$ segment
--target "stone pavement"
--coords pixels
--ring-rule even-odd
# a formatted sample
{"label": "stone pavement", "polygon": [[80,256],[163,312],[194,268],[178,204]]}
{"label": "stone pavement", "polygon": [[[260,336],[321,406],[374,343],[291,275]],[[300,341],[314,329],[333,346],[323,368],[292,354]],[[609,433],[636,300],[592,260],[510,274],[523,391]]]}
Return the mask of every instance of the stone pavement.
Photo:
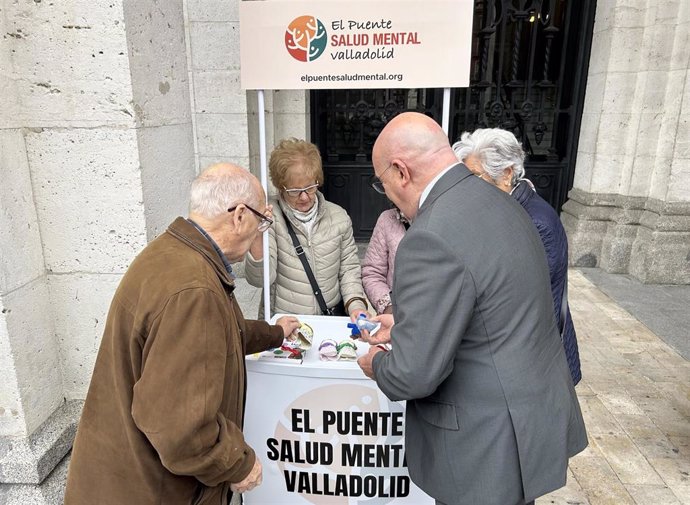
{"label": "stone pavement", "polygon": [[581,268],[581,272],[602,291],[646,326],[682,355],[686,360],[690,360],[690,285],[646,285],[627,274],[610,274],[598,268]]}
{"label": "stone pavement", "polygon": [[[562,505],[655,505],[690,504],[690,363],[642,323],[591,282],[588,278],[598,275],[595,271],[570,270],[569,300],[580,346],[583,380],[576,388],[589,434],[590,445],[585,451],[571,460],[566,487],[537,500],[537,505],[555,504]],[[238,297],[247,317],[255,317],[260,296],[258,291],[247,285],[244,279],[238,279]],[[629,280],[615,280],[615,276],[607,281],[629,295],[637,288],[637,302],[645,301],[644,293],[652,293],[656,304],[658,296],[653,286],[632,286]],[[685,332],[685,345],[690,341],[690,327],[682,324],[683,317],[688,318],[688,306],[683,312],[663,316],[681,322],[676,324]],[[625,305],[637,313],[641,304],[634,301]]]}
{"label": "stone pavement", "polygon": [[[578,270],[571,270],[569,276],[569,301],[577,333],[582,364],[583,380],[576,388],[588,430],[590,445],[585,451],[571,460],[567,486],[536,501],[537,505],[554,504],[620,505],[625,504],[652,505],[690,504],[690,363],[649,329],[598,288]],[[686,340],[690,330],[685,326]]]}

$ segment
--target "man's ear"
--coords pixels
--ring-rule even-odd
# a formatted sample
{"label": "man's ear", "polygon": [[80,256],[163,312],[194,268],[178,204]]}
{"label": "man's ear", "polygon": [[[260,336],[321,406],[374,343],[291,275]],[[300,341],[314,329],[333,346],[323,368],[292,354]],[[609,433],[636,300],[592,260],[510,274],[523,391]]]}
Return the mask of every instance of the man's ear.
{"label": "man's ear", "polygon": [[402,188],[411,182],[411,173],[409,167],[402,161],[397,160],[394,162],[398,169],[397,172],[400,178],[400,182]]}
{"label": "man's ear", "polygon": [[247,217],[247,210],[244,204],[239,204],[236,208],[232,213],[232,220],[233,228],[236,230],[240,229],[242,224]]}

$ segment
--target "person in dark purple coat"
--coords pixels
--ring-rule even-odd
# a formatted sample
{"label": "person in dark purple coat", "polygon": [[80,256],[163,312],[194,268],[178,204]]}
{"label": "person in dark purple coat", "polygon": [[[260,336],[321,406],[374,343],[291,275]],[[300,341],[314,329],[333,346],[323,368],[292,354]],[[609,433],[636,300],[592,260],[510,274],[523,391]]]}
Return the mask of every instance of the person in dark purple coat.
{"label": "person in dark purple coat", "polygon": [[536,226],[545,249],[549,268],[552,294],[556,319],[561,335],[573,383],[577,384],[581,378],[581,371],[577,340],[567,300],[567,281],[568,249],[567,236],[557,213],[546,201],[537,194],[531,181],[525,178],[524,162],[525,154],[520,144],[512,133],[501,129],[478,129],[471,133],[465,132],[453,147],[458,159],[462,162],[477,176],[515,198],[527,212]]}

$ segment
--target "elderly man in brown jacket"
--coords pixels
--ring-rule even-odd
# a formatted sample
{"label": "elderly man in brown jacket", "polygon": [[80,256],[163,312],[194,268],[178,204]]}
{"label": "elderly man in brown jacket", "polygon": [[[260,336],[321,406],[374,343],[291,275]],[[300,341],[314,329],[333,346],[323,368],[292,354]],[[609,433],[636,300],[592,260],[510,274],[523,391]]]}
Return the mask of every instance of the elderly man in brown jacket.
{"label": "elderly man in brown jacket", "polygon": [[261,465],[242,435],[246,383],[244,355],[277,346],[300,325],[295,317],[280,318],[275,326],[259,321],[245,320],[233,295],[234,283],[230,263],[242,260],[257,234],[266,230],[271,223],[271,208],[265,205],[265,194],[256,178],[240,167],[222,163],[205,170],[192,184],[189,219],[177,218],[162,235],[152,241],[134,261],[120,283],[113,299],[74,446],[65,496],[66,505],[228,504],[232,493],[246,492],[261,483]]}

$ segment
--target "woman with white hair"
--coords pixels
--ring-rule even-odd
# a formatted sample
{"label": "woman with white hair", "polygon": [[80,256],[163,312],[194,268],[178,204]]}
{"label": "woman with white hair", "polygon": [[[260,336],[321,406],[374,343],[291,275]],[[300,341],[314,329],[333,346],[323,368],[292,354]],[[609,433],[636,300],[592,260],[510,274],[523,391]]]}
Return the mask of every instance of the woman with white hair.
{"label": "woman with white hair", "polygon": [[525,173],[524,164],[525,154],[520,144],[512,133],[499,129],[478,129],[471,133],[465,132],[453,147],[458,159],[462,162],[477,176],[507,193],[517,200],[530,216],[537,229],[545,249],[548,262],[555,313],[573,382],[576,385],[581,379],[580,361],[576,336],[567,301],[567,282],[568,246],[565,231],[555,210],[542,198],[536,192],[532,183],[524,177]]}

